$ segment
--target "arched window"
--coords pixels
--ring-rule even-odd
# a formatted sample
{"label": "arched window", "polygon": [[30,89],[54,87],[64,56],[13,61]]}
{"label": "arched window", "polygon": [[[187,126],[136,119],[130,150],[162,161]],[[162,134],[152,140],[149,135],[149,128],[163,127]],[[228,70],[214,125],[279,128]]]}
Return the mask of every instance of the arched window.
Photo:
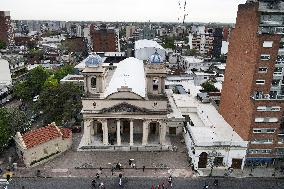
{"label": "arched window", "polygon": [[92,88],[96,88],[96,78],[94,77],[92,78],[91,79],[91,86]]}
{"label": "arched window", "polygon": [[158,89],[159,82],[158,79],[153,79],[153,91],[157,91]]}

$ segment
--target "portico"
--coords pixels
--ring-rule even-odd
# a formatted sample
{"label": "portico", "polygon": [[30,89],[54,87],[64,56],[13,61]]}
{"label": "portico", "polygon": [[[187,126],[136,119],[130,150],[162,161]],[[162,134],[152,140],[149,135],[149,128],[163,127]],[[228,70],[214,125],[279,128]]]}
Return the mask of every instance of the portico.
{"label": "portico", "polygon": [[101,118],[97,119],[93,118],[94,119],[85,119],[84,124],[86,125],[84,132],[87,134],[84,134],[85,140],[84,139],[85,144],[80,144],[83,146],[89,146],[90,149],[92,145],[98,148],[102,148],[107,149],[107,147],[130,147],[153,146],[163,146],[166,148],[171,144],[166,138],[166,125],[165,120],[146,119],[118,118]]}

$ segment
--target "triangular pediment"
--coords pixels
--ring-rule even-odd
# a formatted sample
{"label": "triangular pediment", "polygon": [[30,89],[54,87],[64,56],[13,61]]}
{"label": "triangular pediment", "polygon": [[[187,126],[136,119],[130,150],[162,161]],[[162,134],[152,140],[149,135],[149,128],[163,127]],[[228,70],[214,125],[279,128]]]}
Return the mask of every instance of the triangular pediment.
{"label": "triangular pediment", "polygon": [[109,108],[105,108],[101,110],[101,113],[138,113],[136,114],[143,113],[149,113],[149,110],[145,109],[146,108],[142,108],[126,103],[122,103],[118,104],[114,106]]}

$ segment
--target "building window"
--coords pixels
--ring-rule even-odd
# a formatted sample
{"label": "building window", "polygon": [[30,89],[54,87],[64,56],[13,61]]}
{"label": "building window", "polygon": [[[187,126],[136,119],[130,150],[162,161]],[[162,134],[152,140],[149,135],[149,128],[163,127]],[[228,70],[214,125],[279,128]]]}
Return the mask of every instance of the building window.
{"label": "building window", "polygon": [[259,85],[264,85],[265,84],[265,80],[256,80],[256,84]]}
{"label": "building window", "polygon": [[283,68],[281,67],[276,67],[274,70],[274,74],[277,73],[283,74],[282,73]]}
{"label": "building window", "polygon": [[257,134],[258,133],[268,134],[275,133],[275,130],[277,129],[271,128],[254,128],[253,131],[253,133]]}
{"label": "building window", "polygon": [[159,82],[158,79],[154,79],[153,82],[153,91],[157,91],[158,89]]}
{"label": "building window", "polygon": [[248,152],[250,154],[269,154],[273,151],[270,149],[249,149]]}
{"label": "building window", "polygon": [[277,112],[281,110],[281,107],[279,106],[258,106],[257,109],[257,111],[268,111]]}
{"label": "building window", "polygon": [[96,82],[97,82],[95,77],[92,77],[91,80],[91,86],[92,88],[96,88]]}
{"label": "building window", "polygon": [[273,41],[264,41],[263,43],[263,47],[267,48],[271,48],[273,45]]}
{"label": "building window", "polygon": [[280,83],[280,80],[278,79],[273,79],[272,82],[272,86],[274,87],[278,87]]}
{"label": "building window", "polygon": [[253,144],[272,144],[273,143],[273,139],[254,139],[250,142]]}
{"label": "building window", "polygon": [[268,68],[266,67],[259,67],[258,73],[267,73]]}
{"label": "building window", "polygon": [[261,122],[266,123],[274,123],[278,122],[278,118],[274,117],[256,117],[255,120],[256,123],[263,123]]}
{"label": "building window", "polygon": [[261,60],[270,60],[270,55],[266,54],[261,54]]}

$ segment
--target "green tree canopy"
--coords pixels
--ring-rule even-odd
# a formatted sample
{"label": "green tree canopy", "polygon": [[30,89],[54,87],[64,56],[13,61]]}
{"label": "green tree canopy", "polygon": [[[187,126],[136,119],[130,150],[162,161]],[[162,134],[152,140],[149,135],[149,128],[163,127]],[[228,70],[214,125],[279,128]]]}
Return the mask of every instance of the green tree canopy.
{"label": "green tree canopy", "polygon": [[168,48],[175,49],[174,38],[168,37],[166,37],[163,41],[163,45],[161,45],[165,48]]}
{"label": "green tree canopy", "polygon": [[4,42],[0,40],[0,49],[5,49],[7,46],[8,45]]}
{"label": "green tree canopy", "polygon": [[59,81],[53,77],[55,76],[53,75],[49,76],[49,78],[45,81],[44,86],[44,88],[50,88],[57,87],[59,85]]}
{"label": "green tree canopy", "polygon": [[15,86],[15,93],[16,97],[17,97],[24,100],[24,101],[28,101],[31,100],[34,96],[39,95],[42,89],[45,82],[48,78],[50,74],[46,69],[41,66],[38,66],[29,72],[25,81],[20,83],[17,83]]}
{"label": "green tree canopy", "polygon": [[54,79],[57,79],[58,81],[58,82],[62,79],[69,74],[73,74],[75,73],[74,66],[70,65],[65,65],[60,68],[54,71]]}
{"label": "green tree canopy", "polygon": [[4,148],[8,146],[10,140],[15,136],[16,132],[24,132],[30,129],[30,126],[27,117],[25,113],[21,111],[16,108],[11,109],[1,108],[0,109],[0,152],[4,150]]}
{"label": "green tree canopy", "polygon": [[213,82],[209,81],[204,82],[206,83],[201,84],[201,85],[203,88],[205,92],[219,92],[219,90],[214,86]]}
{"label": "green tree canopy", "polygon": [[63,122],[67,122],[74,118],[76,119],[81,110],[82,106],[81,101],[81,91],[79,87],[71,83],[66,83],[64,84],[59,85],[56,87],[50,87],[44,88],[44,89],[40,95],[38,104],[38,108],[43,111],[44,118],[44,122],[46,123],[55,122],[59,125],[61,125],[63,120]]}
{"label": "green tree canopy", "polygon": [[12,136],[12,132],[11,129],[8,124],[9,123],[8,114],[7,110],[3,108],[0,108],[0,151],[1,153],[8,144]]}

